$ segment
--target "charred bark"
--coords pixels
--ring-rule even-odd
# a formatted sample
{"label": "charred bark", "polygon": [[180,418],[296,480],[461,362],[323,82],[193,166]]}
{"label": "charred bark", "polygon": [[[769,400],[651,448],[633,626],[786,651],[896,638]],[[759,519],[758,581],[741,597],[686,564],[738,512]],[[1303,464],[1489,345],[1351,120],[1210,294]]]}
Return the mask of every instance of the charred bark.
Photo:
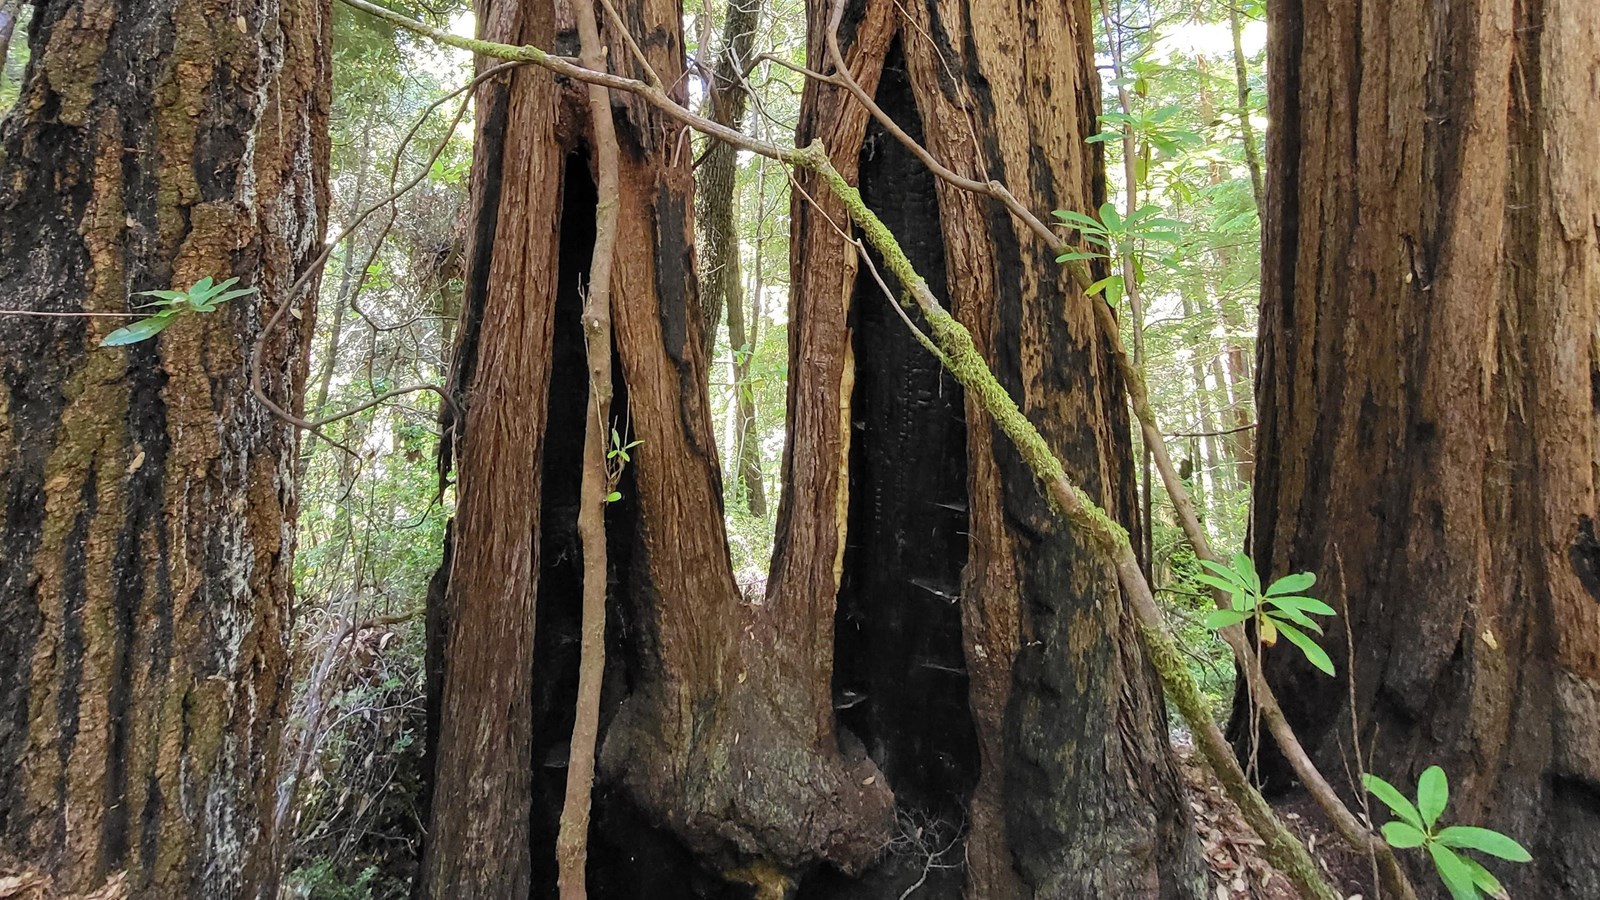
{"label": "charred bark", "polygon": [[[840,583],[836,683],[843,722],[860,735],[896,790],[903,821],[966,824],[968,870],[918,888],[946,897],[1196,896],[1204,888],[1181,794],[1167,750],[1164,714],[1111,569],[1088,543],[1054,519],[1025,464],[972,401],[963,400],[930,360],[917,361],[888,300],[829,222],[846,221],[824,190],[811,190],[815,208],[797,200],[791,342],[791,419],[773,594],[783,600],[803,578],[832,574]],[[944,290],[1001,379],[1090,493],[1126,522],[1135,518],[1131,454],[1122,388],[1087,305],[1047,250],[1020,233],[1005,211],[932,179],[841,90],[810,85],[802,113],[801,142],[818,137],[902,241],[933,288]],[[850,8],[841,26],[843,50],[857,80],[913,135],[926,133],[930,151],[965,175],[1002,179],[1035,208],[1094,208],[1104,196],[1098,160],[1082,142],[1099,110],[1087,6],[977,9],[959,4],[909,4],[867,3]],[[917,880],[925,861],[890,858],[861,884],[820,883],[810,897],[894,897]],[[821,40],[831,2],[813,2],[811,66],[824,66]],[[803,547],[801,559],[836,558],[835,572],[797,571],[792,554]],[[1024,66],[1015,57],[1036,47],[1055,48]]]}
{"label": "charred bark", "polygon": [[[327,207],[328,11],[316,0],[235,3],[126,1],[40,3],[29,28],[32,55],[19,102],[0,129],[0,305],[55,317],[0,314],[0,619],[0,868],[45,872],[59,894],[88,892],[122,872],[134,897],[275,897],[271,813],[279,724],[285,712],[295,493],[295,433],[250,396],[248,360],[263,340],[263,387],[281,406],[299,408],[316,279],[296,298],[286,293],[321,247]],[[95,347],[122,320],[81,315],[128,313],[149,289],[184,289],[206,276],[258,289],[211,314],[182,317],[158,337],[120,350]],[[273,334],[263,334],[265,320],[287,302],[303,312]]]}
{"label": "charred bark", "polygon": [[[1346,612],[1355,637],[1351,672],[1340,627],[1324,641],[1342,671],[1336,680],[1319,676],[1291,651],[1269,650],[1266,669],[1291,720],[1324,771],[1341,771],[1354,741],[1373,749],[1365,767],[1397,784],[1410,784],[1426,765],[1441,764],[1451,777],[1450,819],[1505,831],[1531,848],[1532,865],[1490,864],[1515,897],[1600,896],[1600,584],[1596,543],[1600,294],[1600,152],[1592,136],[1600,105],[1593,78],[1600,51],[1600,8],[1575,0],[1457,6],[1406,0],[1383,6],[1286,2],[1270,6],[1272,83],[1258,399],[1261,419],[1253,527],[1253,553],[1262,572],[1315,571],[1329,601]],[[1353,674],[1355,710],[1346,700]]]}

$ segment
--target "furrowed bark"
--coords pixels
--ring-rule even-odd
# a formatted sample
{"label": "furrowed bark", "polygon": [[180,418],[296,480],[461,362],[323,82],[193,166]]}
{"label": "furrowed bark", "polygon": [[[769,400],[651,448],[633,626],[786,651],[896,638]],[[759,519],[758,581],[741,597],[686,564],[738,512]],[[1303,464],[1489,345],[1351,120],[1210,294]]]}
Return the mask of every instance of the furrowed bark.
{"label": "furrowed bark", "polygon": [[[133,897],[274,897],[272,802],[286,684],[295,506],[295,433],[250,397],[247,360],[262,341],[264,388],[284,407],[300,407],[316,283],[292,298],[287,291],[320,250],[327,209],[328,9],[308,0],[221,6],[202,0],[56,4],[37,6],[22,95],[0,132],[0,546],[0,869],[45,873],[51,894],[86,893],[119,876]],[[184,315],[157,337],[122,349],[96,346],[151,289],[185,290],[205,276],[257,288],[208,315]],[[302,312],[279,331],[264,334],[264,321],[286,303]],[[11,310],[56,313],[57,317],[7,315]]]}
{"label": "furrowed bark", "polygon": [[[797,192],[793,332],[817,341],[792,348],[791,371],[849,340],[836,396],[791,389],[791,410],[839,428],[839,444],[804,444],[796,427],[788,459],[848,461],[848,505],[836,546],[843,546],[836,688],[850,691],[841,720],[865,740],[907,809],[934,818],[964,811],[969,820],[966,880],[925,885],[936,896],[1071,896],[1099,892],[1186,897],[1203,889],[1167,753],[1153,681],[1110,568],[1092,542],[1054,519],[1024,462],[992,431],[981,398],[961,394],[913,342],[867,273],[855,274],[854,249],[829,225],[857,214],[826,173],[801,177],[814,209]],[[1047,248],[1026,240],[1011,219],[973,195],[936,179],[845,90],[812,84],[800,139],[820,137],[886,231],[862,230],[875,250],[891,228],[906,236],[904,254],[980,337],[999,374],[1103,501],[1131,520],[1136,509],[1118,380],[1089,310]],[[1104,194],[1092,150],[1082,143],[1099,108],[1086,5],[1025,17],[1004,7],[967,12],[955,4],[869,4],[840,18],[841,54],[865,93],[956,171],[977,180],[1030,172],[1026,202],[1043,207],[1098,205]],[[825,37],[833,3],[812,7],[812,69],[829,70]],[[1034,147],[1084,147],[1040,171]],[[1018,67],[1016,47],[1073,47]],[[785,493],[824,512],[831,504],[799,483]],[[1090,647],[1071,639],[1079,631],[1127,636]],[[1091,818],[1062,799],[1075,793],[1097,811]],[[926,784],[960,785],[960,796],[941,797]],[[946,480],[937,471],[950,458],[963,462]],[[890,281],[910,290],[905,272],[895,270]],[[921,876],[918,861],[897,888]]]}
{"label": "furrowed bark", "polygon": [[[1352,696],[1369,770],[1404,787],[1431,763],[1446,769],[1452,790],[1447,820],[1496,828],[1528,846],[1531,865],[1488,864],[1515,897],[1600,895],[1600,551],[1592,523],[1600,513],[1596,386],[1600,384],[1600,147],[1594,140],[1600,7],[1571,0],[1520,3],[1498,0],[1465,8],[1407,1],[1379,7],[1291,2],[1269,5],[1271,102],[1258,409],[1261,453],[1252,527],[1254,553],[1263,570],[1317,572],[1330,603],[1347,611],[1355,640],[1353,670],[1322,678],[1289,654],[1268,652],[1266,670],[1314,760],[1335,772],[1346,763]],[[1344,631],[1335,628],[1324,643],[1336,661],[1348,656]]]}
{"label": "furrowed bark", "polygon": [[[586,70],[538,48],[463,39],[412,21],[362,0],[341,1],[441,42],[504,59],[524,60],[556,73],[626,91],[672,119],[717,138],[818,174],[831,195],[844,205],[870,245],[883,254],[902,283],[921,283],[920,277],[881,221],[863,204],[860,195],[833,166],[819,140],[804,149],[784,148],[755,140],[692,113],[664,93],[657,82]],[[1147,434],[1156,433],[1153,455],[1181,516],[1187,508],[1186,526],[1199,554],[1208,552],[1189,499],[1161,445],[1139,370],[1131,365],[1119,339],[1114,318],[1104,305],[1091,303],[1116,365],[1127,381],[1131,402]],[[951,350],[964,362],[958,376],[968,388],[982,384],[984,407],[1002,423],[1004,433],[1022,448],[1024,458],[1045,467],[1053,457],[1027,418],[1007,412],[1016,410],[1003,388],[998,387],[981,356],[970,352],[971,336],[959,326],[950,334],[967,336]],[[914,148],[914,155],[952,187],[997,200],[1056,252],[1064,243],[1016,200],[1015,196],[998,181],[983,182],[957,174],[938,162],[875,109],[873,115],[901,142]],[[1285,873],[1300,873],[1308,879],[1298,886],[1306,893],[1320,897],[1330,890],[1324,882],[1309,880],[1316,868],[1287,857],[1274,860]],[[1264,810],[1269,814],[1262,827],[1281,827],[1247,782],[1233,781],[1240,793],[1235,799],[1242,806]],[[913,291],[923,315],[932,320],[941,316],[938,303],[923,285],[922,294]],[[870,102],[870,96],[859,81],[848,81],[837,76],[828,77],[828,84],[845,85],[859,98]],[[1250,658],[1237,627],[1224,633],[1241,659]],[[1076,284],[1086,286],[1092,279],[1080,265],[1068,267]],[[814,526],[800,536],[814,546],[825,541]],[[1334,810],[1350,815],[1331,792],[1317,793],[1319,802],[1331,797]],[[1172,668],[1161,673],[1165,678],[1188,679],[1187,669]],[[1047,467],[1034,472],[1048,482],[1053,475]],[[1201,718],[1195,720],[1196,731],[1204,729]],[[1268,842],[1271,848],[1288,842]],[[840,496],[824,491],[819,496]],[[1310,777],[1321,779],[1311,768]],[[770,876],[771,869],[758,870]]]}
{"label": "furrowed bark", "polygon": [[[441,662],[436,695],[438,724],[431,764],[429,822],[418,886],[419,897],[527,898],[531,876],[533,639],[541,509],[539,470],[546,448],[542,425],[548,400],[558,249],[545,237],[558,227],[561,153],[555,141],[556,87],[544,74],[524,67],[479,85],[463,314],[445,418],[444,467],[458,470],[458,495],[442,609],[429,613],[430,639]],[[483,0],[477,9],[482,34],[502,40],[550,42],[555,34],[554,15],[545,5]]]}

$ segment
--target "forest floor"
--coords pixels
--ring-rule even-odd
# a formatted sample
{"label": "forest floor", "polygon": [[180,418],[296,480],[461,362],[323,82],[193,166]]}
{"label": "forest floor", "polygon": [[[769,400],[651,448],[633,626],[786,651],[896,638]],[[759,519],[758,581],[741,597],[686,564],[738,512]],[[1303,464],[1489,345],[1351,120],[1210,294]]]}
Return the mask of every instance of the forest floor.
{"label": "forest floor", "polygon": [[[1196,757],[1192,743],[1176,742],[1174,748],[1187,785],[1196,828],[1212,877],[1213,896],[1218,900],[1299,900],[1300,894],[1260,853],[1263,844],[1242,818],[1236,806],[1227,798],[1215,777]],[[1320,821],[1320,815],[1306,794],[1292,794],[1275,801],[1277,811],[1349,900],[1374,897],[1370,887],[1373,879],[1368,860],[1350,849]]]}

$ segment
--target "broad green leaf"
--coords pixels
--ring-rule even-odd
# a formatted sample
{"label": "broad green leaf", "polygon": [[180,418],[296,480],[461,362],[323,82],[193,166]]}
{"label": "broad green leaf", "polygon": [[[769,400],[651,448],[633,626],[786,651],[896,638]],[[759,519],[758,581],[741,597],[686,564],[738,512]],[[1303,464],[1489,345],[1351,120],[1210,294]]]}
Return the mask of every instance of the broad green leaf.
{"label": "broad green leaf", "polygon": [[1391,820],[1383,825],[1380,829],[1385,841],[1395,848],[1400,849],[1408,849],[1422,846],[1427,841],[1427,836],[1421,831],[1406,822],[1395,820]]}
{"label": "broad green leaf", "polygon": [[1234,554],[1231,561],[1232,565],[1242,577],[1242,582],[1255,591],[1260,593],[1261,581],[1253,562],[1248,556],[1241,552]]}
{"label": "broad green leaf", "polygon": [[1103,132],[1091,136],[1084,141],[1087,144],[1101,143],[1119,139],[1123,136],[1118,132]]}
{"label": "broad green leaf", "polygon": [[1429,842],[1427,847],[1441,878],[1455,900],[1477,900],[1478,893],[1470,870],[1460,856],[1448,848],[1436,842]]}
{"label": "broad green leaf", "polygon": [[205,276],[200,279],[190,288],[189,293],[191,296],[197,293],[204,293],[209,292],[212,288],[214,281],[211,276]]}
{"label": "broad green leaf", "polygon": [[1075,251],[1062,254],[1056,258],[1056,262],[1082,261],[1106,258],[1105,254],[1085,251]]}
{"label": "broad green leaf", "polygon": [[1438,841],[1450,847],[1476,850],[1506,860],[1516,862],[1529,862],[1532,858],[1530,853],[1512,838],[1493,830],[1471,826],[1449,826],[1435,835]]}
{"label": "broad green leaf", "polygon": [[1425,828],[1420,814],[1414,805],[1394,786],[1380,777],[1370,774],[1363,774],[1362,780],[1364,788],[1378,798],[1396,815],[1420,830]]}
{"label": "broad green leaf", "polygon": [[1335,674],[1335,669],[1329,656],[1313,639],[1286,622],[1278,621],[1276,626],[1290,641],[1300,648],[1310,662],[1331,677]]}
{"label": "broad green leaf", "polygon": [[[1285,621],[1319,634],[1323,634],[1323,628],[1313,620],[1297,610],[1291,609],[1269,609],[1266,614],[1281,622]],[[1272,607],[1273,601],[1268,598],[1267,604]]]}
{"label": "broad green leaf", "polygon": [[137,292],[135,296],[152,296],[157,297],[164,301],[168,304],[176,302],[188,302],[189,296],[186,292],[182,292],[162,289],[164,290],[152,290]]}
{"label": "broad green leaf", "polygon": [[1238,599],[1242,592],[1240,586],[1221,578],[1203,573],[1198,573],[1193,576],[1196,581],[1215,588],[1225,593],[1233,595],[1235,599],[1235,606],[1239,606]]}
{"label": "broad green leaf", "polygon": [[1281,608],[1292,608],[1305,613],[1327,616],[1336,616],[1336,611],[1323,601],[1308,597],[1294,596],[1269,596],[1268,599],[1270,603]]}
{"label": "broad green leaf", "polygon": [[1242,588],[1247,588],[1249,584],[1248,580],[1240,573],[1224,564],[1206,560],[1200,560],[1200,564]]}
{"label": "broad green leaf", "polygon": [[1419,778],[1417,800],[1417,806],[1426,826],[1430,831],[1447,805],[1449,793],[1447,778],[1442,768],[1436,765],[1427,768]]}
{"label": "broad green leaf", "polygon": [[1113,204],[1109,201],[1101,205],[1099,210],[1100,218],[1108,232],[1122,233],[1125,227],[1121,216]]}
{"label": "broad green leaf", "polygon": [[1269,596],[1295,594],[1305,590],[1315,583],[1315,575],[1308,572],[1288,575],[1274,581],[1265,593]]}
{"label": "broad green leaf", "polygon": [[166,311],[117,329],[109,334],[101,341],[100,346],[105,347],[123,346],[143,341],[153,337],[169,326],[176,317],[176,311]]}
{"label": "broad green leaf", "polygon": [[1474,859],[1461,855],[1462,860],[1470,871],[1474,885],[1482,892],[1495,900],[1508,900],[1509,896],[1504,887],[1495,876]]}
{"label": "broad green leaf", "polygon": [[1052,214],[1065,222],[1086,231],[1104,233],[1106,229],[1101,223],[1089,216],[1072,210],[1057,210]]}
{"label": "broad green leaf", "polygon": [[1093,296],[1100,293],[1115,284],[1120,284],[1122,277],[1121,275],[1112,275],[1095,282],[1088,287],[1085,292],[1088,296]]}
{"label": "broad green leaf", "polygon": [[608,494],[605,499],[605,502],[609,503],[619,501],[622,496],[620,492],[613,491]]}
{"label": "broad green leaf", "polygon": [[223,303],[245,296],[255,293],[255,287],[238,289],[221,292],[207,301],[208,306],[213,309]]}
{"label": "broad green leaf", "polygon": [[1238,610],[1214,610],[1205,617],[1203,625],[1210,629],[1217,630],[1239,624],[1252,616],[1249,612]]}

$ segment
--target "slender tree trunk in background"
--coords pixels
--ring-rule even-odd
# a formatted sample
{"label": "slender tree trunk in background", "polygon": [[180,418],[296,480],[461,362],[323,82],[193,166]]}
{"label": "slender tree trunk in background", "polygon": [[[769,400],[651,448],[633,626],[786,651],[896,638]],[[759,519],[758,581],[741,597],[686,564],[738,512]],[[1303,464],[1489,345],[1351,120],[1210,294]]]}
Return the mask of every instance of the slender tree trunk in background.
{"label": "slender tree trunk in background", "polygon": [[760,462],[759,435],[755,432],[756,412],[754,390],[750,380],[754,347],[755,328],[746,328],[743,289],[727,295],[726,299],[729,341],[733,350],[732,375],[735,397],[735,426],[733,446],[736,458],[736,475],[750,515],[764,517],[769,514]]}
{"label": "slender tree trunk in background", "polygon": [[[716,332],[726,305],[745,288],[740,277],[740,242],[735,215],[736,202],[737,150],[729,144],[712,140],[699,167],[696,188],[700,235],[700,288],[706,357],[712,358]],[[744,79],[761,15],[762,0],[728,0],[716,63],[700,113],[721,124],[742,129],[749,98]]]}
{"label": "slender tree trunk in background", "polygon": [[[1258,406],[1262,418],[1253,528],[1254,553],[1262,572],[1315,571],[1328,601],[1347,610],[1354,635],[1355,710],[1369,770],[1405,786],[1430,764],[1443,765],[1451,780],[1450,818],[1505,831],[1531,848],[1535,863],[1490,865],[1516,897],[1600,897],[1600,560],[1596,386],[1600,384],[1600,148],[1593,129],[1599,118],[1600,7],[1588,0],[1490,1],[1467,7],[1408,0],[1382,5],[1288,1],[1270,5],[1272,82]],[[1324,771],[1341,771],[1352,736],[1344,667],[1336,680],[1313,674],[1294,651],[1273,650],[1267,669],[1289,716]],[[1342,628],[1325,639],[1334,660],[1346,659]]]}
{"label": "slender tree trunk in background", "polygon": [[[749,354],[752,349],[746,335],[744,285],[740,269],[741,243],[736,220],[738,153],[732,145],[712,141],[701,164],[696,184],[700,235],[700,286],[706,355],[708,360],[714,356],[715,334],[724,309],[727,313],[729,342],[733,360],[730,367],[735,397],[734,459],[730,471],[751,515],[766,516],[767,507],[759,462],[759,450],[750,439],[755,416],[754,399],[749,383]],[[761,15],[762,0],[729,0],[713,80],[702,111],[716,122],[742,128],[748,100],[743,73],[750,60]]]}
{"label": "slender tree trunk in background", "polygon": [[264,388],[279,404],[296,409],[304,387],[306,341],[314,312],[315,278],[297,300],[304,318],[285,316],[280,331],[263,337],[263,324],[321,246],[326,208],[329,15],[318,0],[235,4],[224,17],[196,3],[127,2],[42,4],[33,27],[33,54],[20,100],[0,131],[0,304],[14,310],[123,313],[142,301],[135,291],[187,288],[202,277],[237,278],[260,293],[232,300],[212,315],[183,317],[158,337],[120,350],[96,348],[118,319],[0,315],[0,502],[5,506],[0,547],[0,870],[48,872],[58,893],[88,892],[122,872],[137,897],[272,897],[272,802],[286,683],[295,505],[295,434],[251,397],[247,369],[255,344],[265,337]]}
{"label": "slender tree trunk in background", "polygon": [[[1212,355],[1207,359],[1198,352],[1192,355],[1191,368],[1197,412],[1197,430],[1202,434],[1199,438],[1200,459],[1194,460],[1197,470],[1191,483],[1205,487],[1205,507],[1212,515],[1216,514],[1221,492],[1213,487],[1223,476],[1224,470],[1219,449],[1216,421],[1212,406],[1212,394],[1207,379],[1207,368],[1211,368],[1213,379],[1218,382],[1216,356]],[[1185,319],[1195,315],[1195,305],[1185,293],[1182,300]],[[1210,334],[1193,341],[1202,347],[1209,343]]]}
{"label": "slender tree trunk in background", "polygon": [[[1245,330],[1244,318],[1238,304],[1230,301],[1222,278],[1207,278],[1207,292],[1200,305],[1209,316],[1214,308],[1217,322],[1221,324],[1223,331],[1221,355],[1212,355],[1209,365],[1214,380],[1225,398],[1226,414],[1218,418],[1230,432],[1217,436],[1226,446],[1238,487],[1248,490],[1254,475],[1254,438],[1247,426],[1253,421],[1252,400],[1252,373],[1243,341]],[[1202,120],[1210,121],[1215,113],[1209,78],[1201,78],[1199,93]],[[1219,270],[1225,272],[1232,266],[1232,255],[1226,247],[1212,250]],[[1222,164],[1213,162],[1210,167],[1211,184],[1215,186],[1225,183],[1227,173]],[[1207,60],[1202,55],[1197,61],[1202,76],[1208,73]],[[1243,58],[1236,58],[1236,64],[1242,73]],[[1244,140],[1254,141],[1247,129]],[[1247,156],[1254,160],[1254,150],[1247,150]]]}
{"label": "slender tree trunk in background", "polygon": [[[839,591],[834,672],[843,735],[858,737],[888,777],[903,814],[937,851],[965,824],[966,845],[947,852],[967,869],[931,873],[916,896],[981,898],[1114,896],[1199,897],[1205,888],[1167,744],[1164,713],[1109,565],[1052,515],[1027,468],[937,361],[917,345],[855,251],[830,224],[846,221],[835,199],[801,177],[816,207],[795,191],[789,441],[769,604]],[[1077,296],[1063,268],[999,208],[940,183],[840,89],[807,84],[800,125],[801,144],[818,138],[900,240],[935,294],[948,297],[1007,387],[1089,491],[1125,521],[1135,521],[1136,497],[1123,392],[1084,297]],[[1105,194],[1098,158],[1083,142],[1099,110],[1089,5],[902,3],[872,1],[849,8],[841,28],[844,55],[856,77],[892,117],[960,173],[1003,180],[1036,210],[1096,208]],[[817,897],[899,897],[925,871],[927,848],[891,853],[861,885],[817,890]],[[811,68],[828,68],[821,44],[831,1],[810,3]]]}
{"label": "slender tree trunk in background", "polygon": [[1264,183],[1262,167],[1253,127],[1250,118],[1250,92],[1248,62],[1243,49],[1243,26],[1240,0],[1226,0],[1228,6],[1234,71],[1238,103],[1237,115],[1239,119],[1240,138],[1251,181],[1252,194],[1258,210],[1264,205]]}
{"label": "slender tree trunk in background", "polygon": [[9,49],[14,31],[22,8],[22,0],[0,0],[0,84],[4,84],[6,67],[9,57]]}

